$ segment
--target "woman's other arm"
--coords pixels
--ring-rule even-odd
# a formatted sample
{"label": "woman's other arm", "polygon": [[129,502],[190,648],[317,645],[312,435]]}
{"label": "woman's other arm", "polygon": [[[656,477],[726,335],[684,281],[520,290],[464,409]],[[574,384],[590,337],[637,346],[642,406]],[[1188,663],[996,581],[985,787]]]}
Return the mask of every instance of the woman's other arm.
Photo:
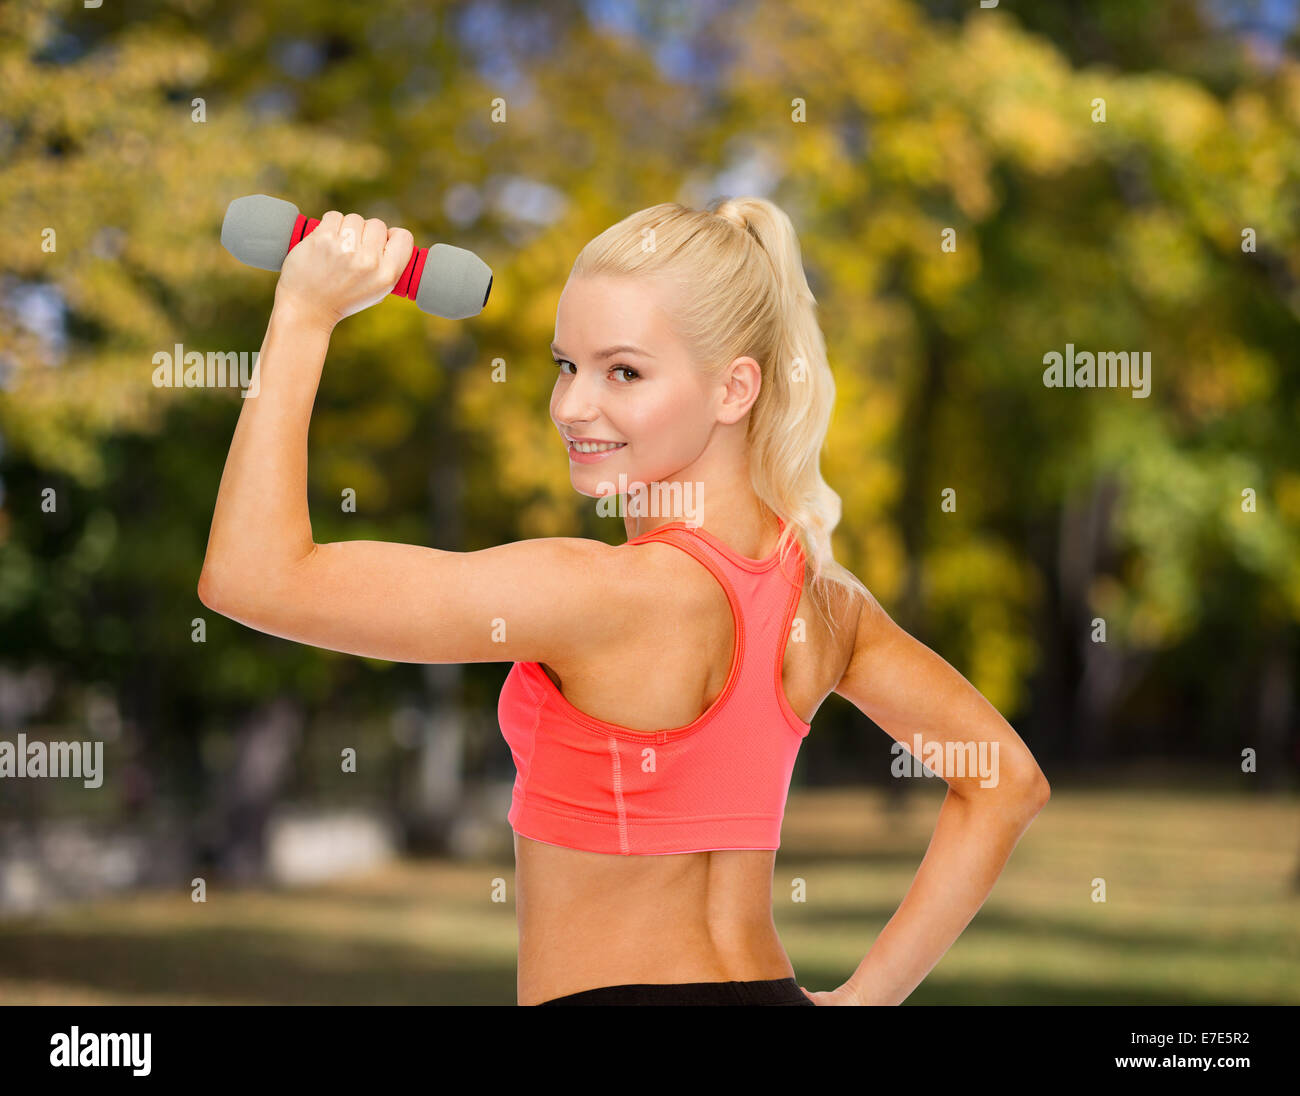
{"label": "woman's other arm", "polygon": [[905,1000],[948,950],[984,902],[1023,833],[1049,799],[1050,786],[1028,748],[999,712],[952,666],[897,625],[871,596],[860,611],[854,654],[835,692],[849,700],[887,733],[912,751],[916,735],[922,740],[922,761],[934,745],[974,743],[996,759],[996,783],[986,787],[978,774],[939,773],[949,786],[939,812],[934,834],[906,896],[844,987],[859,1004],[898,1004]]}

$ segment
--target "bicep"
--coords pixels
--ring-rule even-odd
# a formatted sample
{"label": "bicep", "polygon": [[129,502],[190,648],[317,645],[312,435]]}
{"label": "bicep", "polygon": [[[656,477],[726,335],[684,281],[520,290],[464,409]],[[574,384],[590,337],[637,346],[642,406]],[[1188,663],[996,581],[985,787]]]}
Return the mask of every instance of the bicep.
{"label": "bicep", "polygon": [[538,538],[462,554],[402,543],[360,540],[320,544],[295,563],[270,574],[227,580],[221,592],[206,599],[216,611],[267,634],[336,651],[397,662],[452,663],[500,661],[553,661],[569,655],[578,639],[601,641],[601,630],[615,627],[605,584],[614,571],[608,564],[609,545],[579,538]]}
{"label": "bicep", "polygon": [[[861,605],[853,655],[834,692],[848,700],[889,735],[915,754],[920,740],[919,760],[928,764],[934,756],[955,757],[958,749],[977,762],[982,754],[994,765],[999,787],[1026,786],[1046,783],[1027,746],[991,703],[954,667],[895,623],[870,594]],[[961,776],[952,768],[942,774],[953,789],[966,796],[982,786],[978,772]]]}

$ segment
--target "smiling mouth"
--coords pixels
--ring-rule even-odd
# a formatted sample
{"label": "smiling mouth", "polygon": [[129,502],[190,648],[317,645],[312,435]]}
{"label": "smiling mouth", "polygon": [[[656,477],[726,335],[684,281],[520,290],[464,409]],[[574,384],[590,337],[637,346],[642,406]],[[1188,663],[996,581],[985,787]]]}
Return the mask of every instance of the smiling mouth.
{"label": "smiling mouth", "polygon": [[625,447],[627,443],[591,443],[568,440],[568,447],[579,453],[590,454],[613,451]]}

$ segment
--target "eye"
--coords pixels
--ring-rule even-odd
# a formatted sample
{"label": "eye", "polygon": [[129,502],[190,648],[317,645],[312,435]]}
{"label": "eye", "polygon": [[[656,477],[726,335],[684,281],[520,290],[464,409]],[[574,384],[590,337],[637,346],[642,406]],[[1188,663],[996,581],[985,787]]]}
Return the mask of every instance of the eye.
{"label": "eye", "polygon": [[[610,373],[621,372],[627,374],[632,378],[639,379],[640,375],[634,368],[618,365],[610,367]],[[553,359],[559,368],[560,373],[565,373],[564,366],[574,364],[564,359]],[[627,384],[632,382],[628,380],[621,383]]]}

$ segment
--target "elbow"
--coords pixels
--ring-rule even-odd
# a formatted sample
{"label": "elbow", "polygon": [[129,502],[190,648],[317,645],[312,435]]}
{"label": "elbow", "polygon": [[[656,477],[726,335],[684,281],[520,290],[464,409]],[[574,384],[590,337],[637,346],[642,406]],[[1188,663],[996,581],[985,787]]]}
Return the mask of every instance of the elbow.
{"label": "elbow", "polygon": [[1036,816],[1046,805],[1050,798],[1050,786],[1045,776],[1040,769],[1036,769],[1035,774],[1022,782],[1022,788],[1019,793],[1031,817]]}
{"label": "elbow", "polygon": [[217,596],[214,584],[207,572],[205,571],[201,573],[197,588],[197,595],[200,602],[206,608],[215,612],[219,612]]}
{"label": "elbow", "polygon": [[991,809],[1020,826],[1026,825],[1034,819],[1050,799],[1050,787],[1044,775],[1035,766],[1031,771],[1010,775],[1006,774],[991,783],[984,783],[977,778],[965,781],[949,781],[952,791],[974,805]]}
{"label": "elbow", "polygon": [[229,602],[225,584],[218,579],[206,566],[201,572],[197,588],[197,596],[202,605],[211,610],[222,615],[227,615],[227,609]]}
{"label": "elbow", "polygon": [[1046,805],[1050,798],[1050,786],[1045,776],[1040,777],[1040,784],[1038,790],[1040,797],[1040,807]]}

